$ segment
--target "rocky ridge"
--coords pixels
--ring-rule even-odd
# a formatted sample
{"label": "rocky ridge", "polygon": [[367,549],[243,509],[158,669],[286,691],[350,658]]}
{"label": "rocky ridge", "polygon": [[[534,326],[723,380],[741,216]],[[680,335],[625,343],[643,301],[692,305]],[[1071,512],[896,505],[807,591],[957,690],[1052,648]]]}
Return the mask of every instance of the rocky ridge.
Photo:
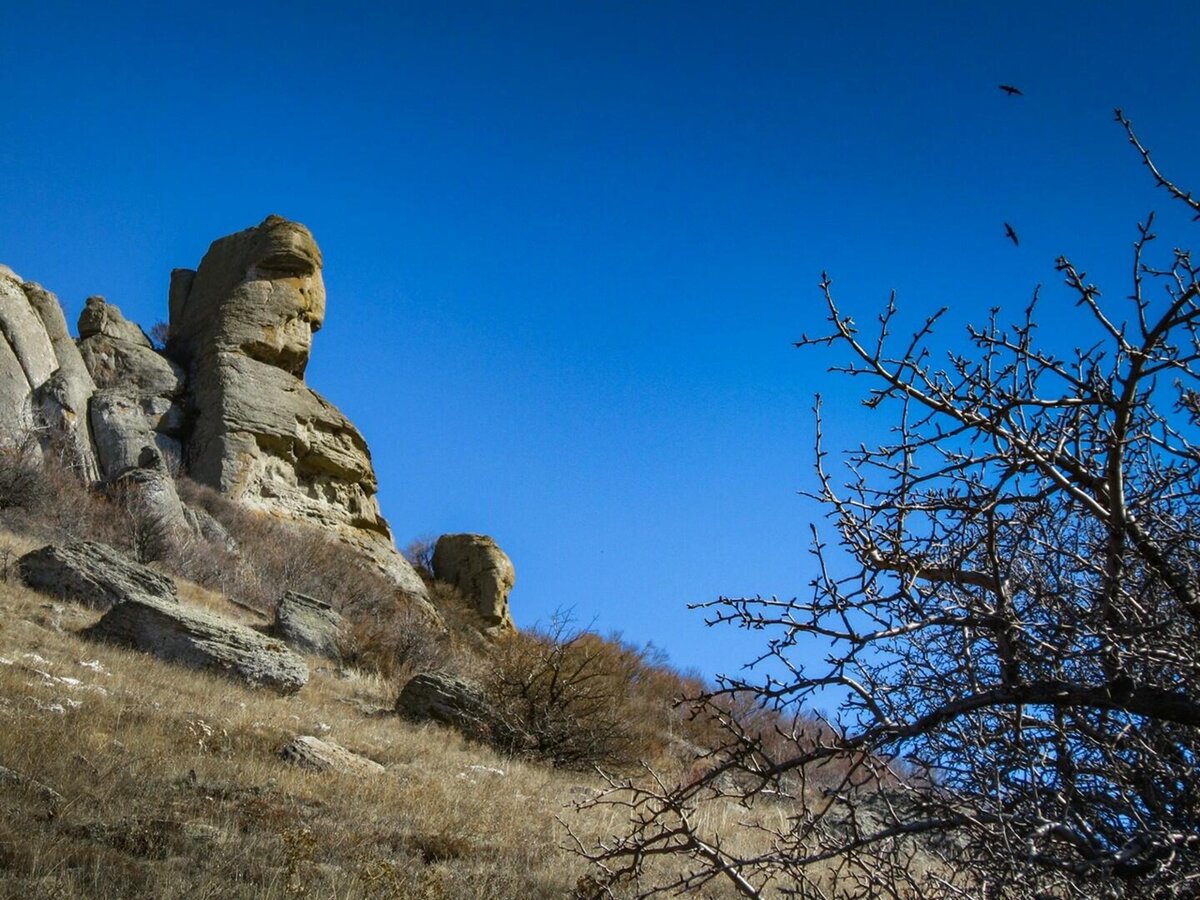
{"label": "rocky ridge", "polygon": [[[0,265],[0,445],[35,453],[56,452],[90,482],[121,492],[153,517],[161,540],[223,540],[210,515],[181,501],[173,476],[178,471],[249,508],[320,529],[368,558],[427,618],[439,618],[423,581],[394,546],[392,533],[378,506],[376,476],[365,438],[337,408],[303,382],[314,336],[324,321],[326,306],[321,253],[307,227],[271,215],[258,225],[214,241],[196,268],[171,272],[166,347],[161,349],[115,305],[98,296],[89,297],[78,323],[79,342],[72,339],[55,295]],[[450,578],[479,609],[489,631],[512,629],[506,601],[513,580],[512,565],[491,539],[453,554]]]}

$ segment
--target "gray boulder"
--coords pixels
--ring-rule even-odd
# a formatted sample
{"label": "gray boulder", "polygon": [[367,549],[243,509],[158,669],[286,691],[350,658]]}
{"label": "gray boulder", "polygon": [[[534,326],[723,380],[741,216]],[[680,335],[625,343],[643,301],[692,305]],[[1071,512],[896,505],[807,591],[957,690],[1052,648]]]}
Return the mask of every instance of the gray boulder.
{"label": "gray boulder", "polygon": [[97,609],[108,609],[133,598],[148,597],[170,606],[177,602],[176,586],[171,579],[133,561],[107,545],[97,542],[79,541],[63,545],[48,545],[24,555],[19,561],[19,570],[25,583],[34,589],[57,598],[72,600]]}
{"label": "gray boulder", "polygon": [[342,617],[328,603],[295,591],[289,591],[279,600],[273,630],[275,635],[300,652],[340,660],[342,647],[347,638]]}
{"label": "gray boulder", "polygon": [[499,723],[481,689],[466,680],[444,672],[433,672],[416,675],[404,685],[396,703],[396,711],[407,718],[417,721],[433,721],[453,728],[470,737],[485,740],[493,738]]}
{"label": "gray boulder", "polygon": [[286,694],[297,692],[308,681],[309,671],[304,661],[281,642],[267,637],[252,629],[205,612],[143,595],[128,598],[110,609],[97,623],[82,633],[87,637],[147,652],[161,659],[194,669],[214,671],[253,685],[269,687]]}
{"label": "gray boulder", "polygon": [[427,591],[415,572],[395,549],[389,527],[380,512],[376,498],[377,484],[367,445],[359,432],[335,407],[302,382],[314,335],[325,318],[325,292],[320,251],[305,226],[271,215],[258,226],[214,241],[195,272],[176,270],[171,278],[168,353],[187,371],[189,404],[195,419],[184,439],[190,477],[252,508],[315,525],[364,553],[410,597],[429,607]]}
{"label": "gray boulder", "polygon": [[509,610],[508,598],[515,581],[515,570],[511,561],[490,536],[477,534],[447,534],[438,539],[432,559],[433,575],[439,580],[455,585],[474,606],[482,618],[485,628],[512,631],[514,627]]}
{"label": "gray boulder", "polygon": [[385,770],[383,766],[368,758],[352,752],[335,743],[321,740],[312,736],[300,736],[285,744],[278,752],[280,758],[296,766],[318,772],[335,772],[356,775],[381,775]]}

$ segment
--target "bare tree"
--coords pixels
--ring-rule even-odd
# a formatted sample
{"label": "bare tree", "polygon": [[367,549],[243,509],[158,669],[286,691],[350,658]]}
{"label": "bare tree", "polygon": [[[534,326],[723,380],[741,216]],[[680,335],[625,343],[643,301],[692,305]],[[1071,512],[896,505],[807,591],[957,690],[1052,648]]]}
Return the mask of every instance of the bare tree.
{"label": "bare tree", "polygon": [[[1200,890],[1200,290],[1191,255],[1177,248],[1161,268],[1149,263],[1153,215],[1137,230],[1128,303],[1109,305],[1071,262],[1060,257],[1056,267],[1094,333],[1081,348],[1060,357],[1037,341],[1038,291],[1017,324],[1002,328],[995,309],[984,326],[968,329],[970,349],[935,363],[929,338],[944,309],[896,347],[894,295],[869,337],[837,306],[828,276],[820,281],[831,329],[796,345],[834,347],[847,361],[836,370],[868,383],[867,404],[892,424],[887,442],[848,453],[848,469],[834,467],[822,442],[817,403],[816,496],[837,528],[837,549],[812,532],[817,575],[807,598],[722,598],[707,605],[711,621],[765,632],[766,648],[744,677],[728,678],[693,704],[710,712],[730,697],[751,697],[782,712],[841,698],[825,730],[767,742],[731,717],[703,775],[680,785],[653,778],[617,783],[597,803],[627,806],[631,830],[601,846],[578,846],[596,865],[598,892],[683,893],[718,881],[744,896],[859,897],[1195,897]],[[1120,110],[1116,116],[1161,188],[1200,215],[1200,203],[1161,174]],[[739,827],[729,828],[730,816],[705,815],[714,805],[737,804]],[[829,653],[813,661],[814,637]]]}

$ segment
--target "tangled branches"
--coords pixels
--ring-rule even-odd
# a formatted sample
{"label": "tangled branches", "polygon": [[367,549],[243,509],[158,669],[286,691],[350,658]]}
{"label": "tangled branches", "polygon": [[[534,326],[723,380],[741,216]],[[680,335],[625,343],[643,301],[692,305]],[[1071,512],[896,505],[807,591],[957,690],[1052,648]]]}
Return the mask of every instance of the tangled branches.
{"label": "tangled branches", "polygon": [[[812,529],[816,575],[806,598],[723,598],[706,605],[711,621],[764,632],[768,642],[750,677],[727,678],[693,704],[710,713],[746,696],[783,713],[839,696],[840,710],[824,729],[751,731],[731,717],[702,774],[680,785],[652,778],[615,784],[596,802],[625,805],[631,831],[605,845],[578,848],[597,865],[599,891],[629,883],[637,896],[695,890],[715,880],[744,896],[859,897],[1186,897],[1200,890],[1200,285],[1189,252],[1176,249],[1166,266],[1149,264],[1153,216],[1138,228],[1128,306],[1112,308],[1068,259],[1056,266],[1096,342],[1060,357],[1037,341],[1038,292],[1016,325],[1003,327],[995,309],[985,324],[968,330],[970,350],[935,364],[929,341],[943,309],[895,348],[896,303],[890,299],[869,338],[838,308],[828,276],[819,284],[828,310],[829,332],[796,343],[838,348],[846,361],[837,371],[868,383],[867,406],[892,418],[888,440],[849,453],[845,471],[832,469],[817,413],[816,490],[840,538],[832,548]],[[1200,205],[1160,173],[1120,110],[1116,116],[1161,188],[1195,211]],[[823,661],[809,659],[813,638],[830,649]]]}

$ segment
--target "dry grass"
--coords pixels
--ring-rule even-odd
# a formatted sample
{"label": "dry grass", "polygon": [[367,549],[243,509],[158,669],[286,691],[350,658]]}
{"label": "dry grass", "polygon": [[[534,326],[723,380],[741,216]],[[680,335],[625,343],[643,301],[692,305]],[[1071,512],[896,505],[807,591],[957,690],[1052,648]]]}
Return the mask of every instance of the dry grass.
{"label": "dry grass", "polygon": [[[581,861],[563,848],[565,834],[559,816],[590,840],[621,830],[614,809],[575,813],[573,804],[599,787],[597,780],[503,757],[442,728],[408,724],[390,713],[397,688],[375,674],[340,674],[314,658],[312,680],[300,694],[284,698],[215,676],[182,670],[135,652],[84,641],[76,634],[99,614],[37,595],[11,581],[0,585],[0,764],[46,787],[0,779],[0,897],[99,897],[530,898],[571,897],[586,869]],[[314,734],[383,763],[387,773],[371,778],[310,773],[287,766],[276,755],[279,747],[297,734]],[[212,593],[181,582],[181,597],[253,624],[254,617]],[[3,532],[0,555],[11,557],[39,543]]]}

